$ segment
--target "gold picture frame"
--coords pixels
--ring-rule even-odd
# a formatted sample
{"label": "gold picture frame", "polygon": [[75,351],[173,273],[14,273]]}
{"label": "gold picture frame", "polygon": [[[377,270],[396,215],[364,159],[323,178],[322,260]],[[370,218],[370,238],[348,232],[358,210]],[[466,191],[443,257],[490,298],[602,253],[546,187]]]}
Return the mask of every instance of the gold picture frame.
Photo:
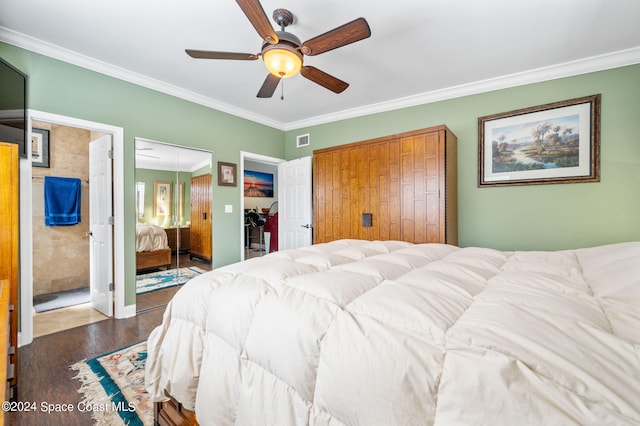
{"label": "gold picture frame", "polygon": [[478,119],[479,148],[478,155],[478,187],[519,185],[594,182],[600,182],[600,94],[588,96],[486,116]]}
{"label": "gold picture frame", "polygon": [[177,218],[181,223],[184,218],[185,198],[185,182],[177,182],[176,185],[177,204],[178,212],[178,216]]}
{"label": "gold picture frame", "polygon": [[154,217],[171,217],[172,195],[172,190],[173,182],[169,181],[154,181]]}

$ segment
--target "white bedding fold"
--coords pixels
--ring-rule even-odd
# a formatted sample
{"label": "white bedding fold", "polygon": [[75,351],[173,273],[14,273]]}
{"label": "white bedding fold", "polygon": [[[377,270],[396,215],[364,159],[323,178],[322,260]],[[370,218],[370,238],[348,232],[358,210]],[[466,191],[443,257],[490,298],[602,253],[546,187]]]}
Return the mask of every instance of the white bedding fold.
{"label": "white bedding fold", "polygon": [[168,307],[162,324],[148,338],[147,388],[155,402],[173,396],[189,408],[195,408],[200,425],[243,424],[378,425],[401,424],[469,425],[612,424],[640,424],[640,242],[555,252],[508,252],[434,244],[414,245],[402,242],[342,240],[306,248],[273,253],[261,258],[221,268],[196,277],[180,290]]}

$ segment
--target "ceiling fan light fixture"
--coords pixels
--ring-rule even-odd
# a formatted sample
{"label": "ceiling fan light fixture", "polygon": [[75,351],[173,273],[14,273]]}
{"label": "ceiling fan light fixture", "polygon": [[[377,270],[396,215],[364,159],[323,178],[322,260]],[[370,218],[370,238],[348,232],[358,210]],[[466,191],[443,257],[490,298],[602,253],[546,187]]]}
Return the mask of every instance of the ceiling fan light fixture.
{"label": "ceiling fan light fixture", "polygon": [[302,66],[302,54],[296,49],[287,45],[279,44],[278,45],[266,46],[262,53],[264,63],[269,72],[275,76],[282,78],[289,78],[295,76],[300,70]]}
{"label": "ceiling fan light fixture", "polygon": [[278,86],[284,87],[280,79],[293,77],[299,73],[305,78],[335,93],[341,93],[348,88],[349,84],[327,73],[309,65],[303,66],[304,56],[315,56],[370,37],[371,33],[368,23],[364,18],[359,18],[310,39],[302,43],[297,36],[286,31],[286,28],[294,22],[294,15],[287,9],[276,9],[273,13],[273,18],[281,30],[275,32],[269,21],[259,0],[235,0],[264,42],[259,54],[195,50],[185,49],[187,54],[194,58],[229,60],[255,60],[261,56],[266,67],[269,72],[255,97],[260,98],[271,98]]}

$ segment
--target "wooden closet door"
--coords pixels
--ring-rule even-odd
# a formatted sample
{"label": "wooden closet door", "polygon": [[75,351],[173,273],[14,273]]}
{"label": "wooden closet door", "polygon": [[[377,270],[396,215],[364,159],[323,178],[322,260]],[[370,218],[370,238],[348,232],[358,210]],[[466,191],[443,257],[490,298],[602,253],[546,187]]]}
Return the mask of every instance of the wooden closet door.
{"label": "wooden closet door", "polygon": [[366,211],[373,215],[372,227],[362,227],[361,223],[357,224],[363,229],[368,231],[361,235],[360,238],[371,240],[400,240],[402,226],[400,210],[401,195],[400,176],[401,157],[400,144],[398,140],[390,140],[378,143],[373,143],[368,145],[365,159],[366,163],[366,183],[363,189],[364,206],[366,206]]}
{"label": "wooden closet door", "polygon": [[195,256],[210,261],[212,257],[212,229],[211,206],[211,174],[207,174],[191,178],[191,221],[190,240],[191,248],[190,253],[192,257]]}
{"label": "wooden closet door", "polygon": [[[445,125],[314,151],[314,244],[349,238],[372,240],[401,240],[416,243],[457,243],[456,138]],[[363,213],[371,214],[371,226],[363,226]]]}
{"label": "wooden closet door", "polygon": [[[9,314],[9,337],[8,341],[11,348],[8,358],[7,373],[8,384],[10,388],[9,395],[5,395],[5,400],[16,396],[17,380],[18,348],[17,341],[18,319],[18,268],[19,246],[19,180],[18,157],[18,145],[0,142],[0,202],[0,279],[9,284],[9,304],[13,307]],[[0,324],[0,327],[7,327],[7,324]],[[7,354],[0,354],[3,358]]]}
{"label": "wooden closet door", "polygon": [[445,205],[444,176],[444,149],[441,149],[441,138],[439,132],[431,132],[400,138],[401,152],[401,218],[402,240],[418,243],[426,243],[445,242],[445,226],[444,209]]}

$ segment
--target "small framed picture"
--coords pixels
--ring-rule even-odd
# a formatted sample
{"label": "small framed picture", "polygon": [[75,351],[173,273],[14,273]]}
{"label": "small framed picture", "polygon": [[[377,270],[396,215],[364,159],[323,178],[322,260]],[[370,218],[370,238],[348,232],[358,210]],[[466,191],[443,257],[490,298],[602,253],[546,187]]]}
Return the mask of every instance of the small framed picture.
{"label": "small framed picture", "polygon": [[173,183],[169,181],[154,181],[154,217],[166,217],[171,216],[172,194],[172,189]]}
{"label": "small framed picture", "polygon": [[49,130],[34,128],[32,128],[31,135],[31,150],[32,166],[35,167],[50,168],[49,151]]}
{"label": "small framed picture", "polygon": [[218,162],[218,186],[237,186],[237,168],[236,164],[223,162]]}
{"label": "small framed picture", "polygon": [[479,152],[478,187],[496,186],[594,182],[600,181],[600,94],[588,96],[478,118]]}

